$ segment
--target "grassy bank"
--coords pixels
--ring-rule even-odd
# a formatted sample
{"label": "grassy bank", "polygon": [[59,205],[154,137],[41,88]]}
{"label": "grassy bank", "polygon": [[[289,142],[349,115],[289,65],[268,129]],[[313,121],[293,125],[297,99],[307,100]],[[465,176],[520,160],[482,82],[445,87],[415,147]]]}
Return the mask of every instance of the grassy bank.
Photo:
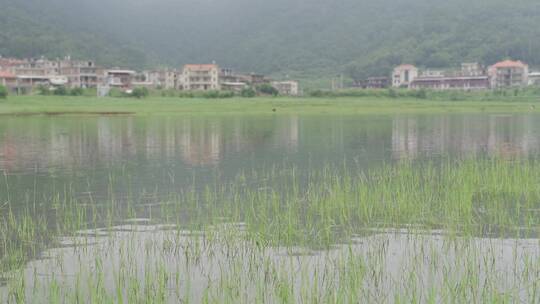
{"label": "grassy bank", "polygon": [[108,98],[60,96],[11,96],[4,100],[0,101],[0,115],[23,115],[44,114],[48,115],[75,114],[190,114],[198,113],[203,114],[284,114],[364,114],[425,113],[466,112],[535,112],[540,111],[540,106],[534,106],[539,101],[535,98],[523,98],[518,101],[488,100],[449,101],[441,100],[428,100],[408,98],[366,97],[348,97],[290,98],[282,97],[274,98],[268,97],[215,99],[191,98],[149,97],[145,99],[123,98]]}

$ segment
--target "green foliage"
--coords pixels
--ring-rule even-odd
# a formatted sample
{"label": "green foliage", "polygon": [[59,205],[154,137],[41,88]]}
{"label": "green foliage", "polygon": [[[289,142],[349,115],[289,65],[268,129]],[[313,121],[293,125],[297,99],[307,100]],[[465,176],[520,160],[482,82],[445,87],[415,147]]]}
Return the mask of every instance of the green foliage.
{"label": "green foliage", "polygon": [[148,97],[149,95],[149,91],[147,88],[143,87],[136,87],[138,88],[134,88],[131,94],[132,97],[139,98],[139,99]]}
{"label": "green foliage", "polygon": [[47,96],[52,94],[52,93],[48,86],[40,85],[37,87],[37,91],[39,95]]}
{"label": "green foliage", "polygon": [[278,90],[271,85],[266,83],[264,84],[258,85],[256,88],[257,92],[261,94],[275,96],[279,95],[279,94]]}
{"label": "green foliage", "polygon": [[[103,1],[63,0],[40,1],[34,0],[20,1],[0,0],[0,55],[21,57],[45,55],[51,57],[63,56],[69,53],[76,57],[95,58],[99,63],[117,66],[143,67],[152,61],[145,53],[176,67],[187,62],[207,62],[209,58],[240,70],[283,75],[300,75],[299,79],[320,79],[336,73],[344,73],[351,78],[360,79],[370,76],[387,76],[395,65],[406,62],[434,68],[456,66],[463,61],[478,61],[486,65],[508,57],[524,60],[533,66],[540,65],[540,22],[540,3],[536,0],[499,0],[481,1],[459,0],[444,1],[422,0],[397,1],[343,0],[339,2],[298,0],[292,4],[287,0],[245,0],[225,1],[207,5],[205,1],[141,1],[126,12],[124,0],[107,1],[107,10],[103,9]],[[208,21],[203,27],[190,12],[203,12]],[[152,20],[155,26],[148,27],[140,20]],[[228,52],[215,52],[216,40],[221,48]],[[83,8],[85,13],[75,16],[71,13]],[[188,41],[190,48],[178,53]],[[87,31],[99,24],[99,30]],[[238,22],[230,23],[231,17]]]}
{"label": "green foliage", "polygon": [[250,88],[246,88],[241,91],[240,96],[247,98],[252,98],[256,96],[256,92],[253,88],[249,87]]}
{"label": "green foliage", "polygon": [[8,91],[6,87],[2,85],[0,85],[0,99],[6,99],[8,95]]}
{"label": "green foliage", "polygon": [[229,91],[219,91],[214,90],[210,91],[201,92],[199,97],[215,99],[222,98],[230,98],[234,97],[234,93]]}
{"label": "green foliage", "polygon": [[108,95],[111,97],[117,98],[122,97],[126,97],[126,94],[121,90],[117,88],[111,88]]}
{"label": "green foliage", "polygon": [[68,89],[64,86],[58,86],[53,90],[53,94],[59,96],[65,96],[69,94],[69,93]]}
{"label": "green foliage", "polygon": [[84,94],[84,90],[82,88],[78,87],[76,88],[74,88],[70,90],[70,95],[73,96],[82,96]]}

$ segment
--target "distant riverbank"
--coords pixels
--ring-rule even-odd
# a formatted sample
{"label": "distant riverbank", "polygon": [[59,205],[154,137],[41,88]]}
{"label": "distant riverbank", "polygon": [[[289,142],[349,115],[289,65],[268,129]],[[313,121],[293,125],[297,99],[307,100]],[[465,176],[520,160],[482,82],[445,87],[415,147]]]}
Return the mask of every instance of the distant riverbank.
{"label": "distant riverbank", "polygon": [[410,113],[487,112],[499,113],[518,112],[539,112],[540,106],[538,98],[523,98],[518,101],[506,101],[502,100],[484,101],[473,100],[469,101],[433,100],[409,98],[367,97],[309,97],[301,98],[273,97],[214,99],[190,98],[150,97],[144,99],[126,98],[109,98],[61,96],[11,96],[4,100],[0,100],[0,115],[110,115],[191,114],[331,114],[387,114]]}

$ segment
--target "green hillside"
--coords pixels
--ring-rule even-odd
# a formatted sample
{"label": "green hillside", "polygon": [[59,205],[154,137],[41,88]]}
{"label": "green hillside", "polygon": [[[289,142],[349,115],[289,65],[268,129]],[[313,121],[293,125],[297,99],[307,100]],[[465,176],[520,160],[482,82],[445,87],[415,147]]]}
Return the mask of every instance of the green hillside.
{"label": "green hillside", "polygon": [[523,60],[534,66],[540,63],[540,3],[536,0],[497,0],[481,1],[459,0],[269,0],[68,0],[0,0],[2,7],[0,11],[0,54],[17,56],[70,54],[96,58],[99,62],[138,67],[155,64],[179,66],[188,62],[205,62],[216,61],[220,64],[248,72],[261,72],[313,79],[341,72],[354,78],[387,75],[394,64],[409,62],[420,66],[443,67],[456,65],[463,61],[478,61],[487,64],[509,57]]}

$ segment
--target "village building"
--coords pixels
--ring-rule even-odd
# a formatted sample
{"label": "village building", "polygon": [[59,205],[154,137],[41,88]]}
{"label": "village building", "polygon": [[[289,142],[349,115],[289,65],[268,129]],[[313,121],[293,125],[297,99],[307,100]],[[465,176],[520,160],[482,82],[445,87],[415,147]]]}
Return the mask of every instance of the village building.
{"label": "village building", "polygon": [[443,90],[484,90],[488,89],[490,84],[488,76],[452,76],[448,77],[444,76],[435,76],[431,77],[421,77],[417,78],[410,83],[410,89],[420,89]]}
{"label": "village building", "polygon": [[390,85],[390,79],[387,77],[370,77],[366,79],[354,81],[353,86],[353,87],[365,89],[381,89],[388,88]]}
{"label": "village building", "polygon": [[105,71],[103,68],[97,67],[93,61],[75,61],[70,58],[71,57],[67,57],[59,62],[59,74],[67,77],[68,81],[68,85],[73,88],[96,88],[100,84],[104,82],[105,75]]}
{"label": "village building", "polygon": [[491,88],[494,89],[510,88],[515,87],[522,87],[528,85],[528,77],[529,73],[528,69],[528,65],[520,61],[505,60],[497,63],[490,67],[488,72],[491,79]]}
{"label": "village building", "polygon": [[245,89],[249,87],[246,83],[242,82],[221,82],[220,87],[221,85],[221,89],[225,91],[229,91],[237,93],[240,93]]}
{"label": "village building", "polygon": [[219,66],[215,64],[188,64],[183,67],[182,78],[182,89],[188,91],[199,91],[220,90],[219,72],[220,72]]}
{"label": "village building", "polygon": [[280,95],[291,96],[298,96],[300,92],[299,91],[299,84],[297,81],[293,81],[289,80],[290,81],[276,81],[272,82],[272,86],[278,91]]}
{"label": "village building", "polygon": [[12,92],[16,92],[17,84],[17,76],[14,74],[8,71],[0,71],[0,85],[4,86],[5,87],[10,91]]}
{"label": "village building", "polygon": [[143,73],[145,77],[145,81],[151,83],[153,88],[160,89],[167,89],[165,90],[175,89],[177,86],[177,72],[173,70],[165,69],[161,69],[159,70],[146,71]]}
{"label": "village building", "polygon": [[114,69],[112,70],[106,70],[106,76],[107,80],[106,82],[110,87],[114,87],[124,89],[128,89],[132,88],[136,72],[131,70]]}
{"label": "village building", "polygon": [[530,72],[528,76],[528,85],[533,86],[540,86],[540,72]]}
{"label": "village building", "polygon": [[487,75],[486,70],[480,63],[474,62],[470,62],[472,63],[462,63],[461,66],[461,76],[483,76]]}
{"label": "village building", "polygon": [[479,63],[463,63],[460,70],[450,70],[446,71],[438,70],[427,70],[422,72],[420,76],[415,79],[411,82],[409,88],[414,89],[449,90],[487,90],[490,86],[489,77]]}
{"label": "village building", "polygon": [[418,77],[418,69],[413,65],[407,64],[403,64],[398,66],[393,70],[392,77],[392,87],[403,87],[408,88],[410,84],[414,79]]}

